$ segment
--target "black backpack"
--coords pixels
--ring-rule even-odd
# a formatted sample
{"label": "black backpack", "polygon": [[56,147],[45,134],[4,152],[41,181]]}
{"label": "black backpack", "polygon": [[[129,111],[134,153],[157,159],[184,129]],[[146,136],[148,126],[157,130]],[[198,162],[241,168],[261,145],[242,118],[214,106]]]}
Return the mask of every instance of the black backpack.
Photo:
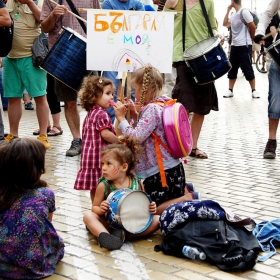
{"label": "black backpack", "polygon": [[11,20],[12,22],[10,27],[0,27],[0,37],[1,41],[0,48],[0,57],[4,57],[7,56],[10,51],[12,47],[13,36],[14,30],[14,25],[12,17]]}
{"label": "black backpack", "polygon": [[198,248],[204,252],[207,256],[206,260],[218,266],[221,270],[228,271],[234,271],[239,270],[244,271],[253,268],[256,263],[256,259],[260,249],[258,241],[251,231],[247,231],[244,227],[233,227],[230,223],[225,220],[211,220],[198,219],[178,225],[174,230],[169,232],[165,235],[161,244],[155,246],[155,251],[163,251],[163,253],[180,257],[183,257],[182,250],[183,246],[187,245]]}

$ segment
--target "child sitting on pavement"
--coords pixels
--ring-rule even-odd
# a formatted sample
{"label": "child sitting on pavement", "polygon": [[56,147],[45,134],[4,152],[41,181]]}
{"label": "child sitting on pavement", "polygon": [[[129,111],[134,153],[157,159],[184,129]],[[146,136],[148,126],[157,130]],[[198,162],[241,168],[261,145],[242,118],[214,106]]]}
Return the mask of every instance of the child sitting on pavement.
{"label": "child sitting on pavement", "polygon": [[45,156],[46,150],[44,144],[37,140],[21,138],[15,138],[11,142],[0,145],[0,250],[0,279],[39,279],[44,278],[53,274],[57,264],[64,256],[64,245],[51,222],[53,214],[55,210],[55,199],[53,191],[47,187],[47,183],[39,178],[45,171]]}
{"label": "child sitting on pavement", "polygon": [[[128,188],[132,190],[137,190],[141,189],[141,182],[135,175],[134,171],[140,148],[138,141],[131,138],[125,137],[120,139],[121,143],[110,144],[102,150],[102,167],[103,177],[100,178],[96,191],[91,211],[86,212],[84,216],[84,222],[89,230],[96,236],[101,247],[111,250],[119,249],[123,245],[125,234],[127,238],[139,237],[149,235],[159,229],[159,216],[157,215],[153,216],[153,220],[147,229],[140,233],[136,234],[128,233],[121,229],[114,229],[110,228],[110,224],[106,221],[106,215],[109,209],[110,203],[106,199],[110,192],[117,190]],[[156,206],[155,202],[151,202],[149,206],[149,211],[152,215],[156,213]]]}

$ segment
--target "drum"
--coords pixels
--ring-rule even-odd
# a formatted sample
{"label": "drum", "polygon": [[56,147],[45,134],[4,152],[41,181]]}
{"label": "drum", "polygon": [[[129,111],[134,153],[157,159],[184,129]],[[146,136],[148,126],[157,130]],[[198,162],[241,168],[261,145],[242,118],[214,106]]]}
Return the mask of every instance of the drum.
{"label": "drum", "polygon": [[40,67],[54,77],[74,90],[78,91],[80,89],[81,83],[83,79],[86,74],[86,38],[85,38],[73,30],[67,27],[63,27],[63,31],[41,64]]}
{"label": "drum", "polygon": [[210,37],[199,42],[195,44],[190,47],[184,52],[183,57],[188,67],[190,67],[194,75],[195,82],[199,84],[204,84],[212,82],[227,73],[231,68],[231,64],[228,59],[220,43],[220,39],[216,37]]}
{"label": "drum", "polygon": [[142,191],[133,191],[129,189],[122,189],[111,192],[107,198],[110,204],[110,209],[111,213],[109,213],[108,218],[110,223],[112,227],[117,228],[123,228],[129,232],[135,234],[140,233],[144,231],[148,228],[151,223],[153,219],[153,215],[149,211],[149,206],[152,201],[146,193]]}
{"label": "drum", "polygon": [[272,59],[273,59],[275,63],[278,67],[280,70],[280,39],[276,41],[271,45],[267,48],[267,51],[270,55]]}
{"label": "drum", "polygon": [[187,112],[184,106],[180,103],[174,103],[176,104],[165,105],[163,112],[163,120],[165,133],[168,144],[170,150],[172,155],[176,158],[180,158],[188,156],[192,148],[192,135],[189,121]]}

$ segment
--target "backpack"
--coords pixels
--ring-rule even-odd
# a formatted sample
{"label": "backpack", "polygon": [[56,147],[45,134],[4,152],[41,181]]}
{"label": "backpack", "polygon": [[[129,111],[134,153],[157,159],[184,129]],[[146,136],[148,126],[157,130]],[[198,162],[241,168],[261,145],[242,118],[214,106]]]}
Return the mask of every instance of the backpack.
{"label": "backpack", "polygon": [[167,186],[163,163],[159,146],[160,145],[168,151],[174,158],[178,158],[187,157],[191,150],[192,146],[192,136],[188,116],[187,112],[184,106],[175,99],[172,99],[166,102],[156,101],[152,103],[163,107],[163,122],[165,134],[167,141],[167,147],[163,142],[155,133],[151,133],[154,139],[156,154],[163,187]]}
{"label": "backpack", "polygon": [[0,48],[0,57],[4,57],[7,56],[10,51],[12,47],[13,36],[14,30],[14,23],[12,18],[11,16],[11,20],[12,22],[10,27],[0,27],[0,37],[1,41]]}
{"label": "backpack", "polygon": [[163,253],[170,255],[174,255],[179,257],[183,257],[182,248],[186,245],[198,248],[199,249],[206,254],[206,261],[216,265],[222,270],[227,271],[244,271],[253,268],[256,263],[256,259],[260,249],[258,241],[251,231],[247,231],[244,227],[233,227],[225,220],[197,219],[181,224],[165,235],[161,244],[155,246],[154,251],[163,251]]}
{"label": "backpack", "polygon": [[33,54],[32,59],[33,66],[39,68],[40,65],[46,56],[48,52],[48,39],[45,33],[43,32],[41,32],[41,33],[35,40],[31,48]]}
{"label": "backpack", "polygon": [[[259,18],[257,17],[256,13],[252,12],[249,10],[253,18],[253,21],[256,27],[257,27],[257,26],[259,22]],[[244,20],[243,15],[243,10],[245,9],[242,9],[241,12],[241,19],[244,24],[247,25],[247,22]]]}

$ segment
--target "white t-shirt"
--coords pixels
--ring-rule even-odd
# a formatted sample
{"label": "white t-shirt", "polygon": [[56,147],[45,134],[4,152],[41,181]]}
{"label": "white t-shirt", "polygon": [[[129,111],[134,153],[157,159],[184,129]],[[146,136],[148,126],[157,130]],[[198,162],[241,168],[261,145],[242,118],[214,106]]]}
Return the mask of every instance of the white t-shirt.
{"label": "white t-shirt", "polygon": [[[233,46],[237,46],[252,45],[252,42],[248,26],[244,24],[244,23],[241,19],[241,8],[239,11],[235,13],[229,18],[229,22],[231,23],[232,39],[232,44]],[[249,23],[253,21],[253,17],[248,9],[243,9],[243,11],[242,15],[244,19],[247,23]]]}

